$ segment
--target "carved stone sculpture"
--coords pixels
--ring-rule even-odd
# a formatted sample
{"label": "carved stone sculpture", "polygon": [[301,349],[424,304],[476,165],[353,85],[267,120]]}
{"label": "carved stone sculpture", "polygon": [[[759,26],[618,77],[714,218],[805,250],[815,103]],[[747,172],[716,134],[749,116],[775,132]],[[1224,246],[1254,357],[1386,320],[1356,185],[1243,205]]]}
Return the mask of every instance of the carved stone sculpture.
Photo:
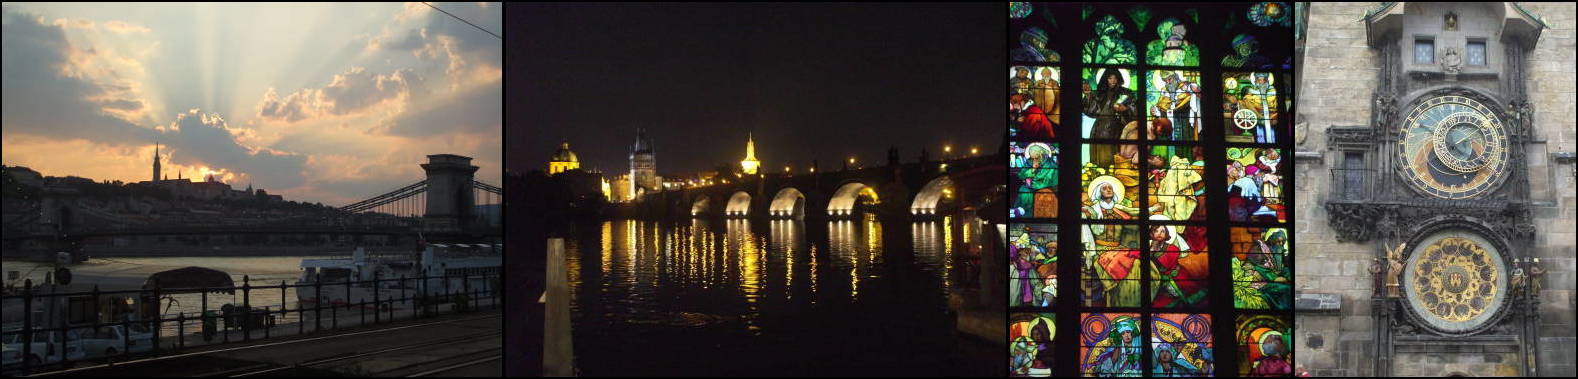
{"label": "carved stone sculpture", "polygon": [[1406,247],[1406,243],[1401,243],[1394,249],[1387,251],[1388,267],[1387,274],[1385,280],[1385,285],[1388,298],[1396,298],[1401,296],[1400,279],[1404,266],[1402,255],[1402,251]]}
{"label": "carved stone sculpture", "polygon": [[1441,65],[1444,72],[1448,74],[1455,75],[1461,71],[1462,65],[1462,58],[1458,48],[1445,48],[1442,54]]}
{"label": "carved stone sculpture", "polygon": [[1380,258],[1372,258],[1372,261],[1367,270],[1371,273],[1373,282],[1372,285],[1374,296],[1379,297],[1384,294],[1384,279],[1382,273],[1385,270]]}

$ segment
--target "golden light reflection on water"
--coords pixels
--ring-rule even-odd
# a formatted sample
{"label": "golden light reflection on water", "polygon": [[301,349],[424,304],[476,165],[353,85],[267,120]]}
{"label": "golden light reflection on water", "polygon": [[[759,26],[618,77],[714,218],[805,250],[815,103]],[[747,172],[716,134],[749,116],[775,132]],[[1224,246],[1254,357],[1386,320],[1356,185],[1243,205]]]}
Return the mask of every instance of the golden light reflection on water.
{"label": "golden light reflection on water", "polygon": [[[574,296],[600,299],[586,316],[614,324],[699,326],[734,322],[753,333],[761,333],[774,319],[776,310],[826,302],[860,304],[883,301],[874,289],[891,287],[935,293],[939,299],[947,297],[954,248],[964,248],[956,242],[953,228],[965,225],[950,217],[935,221],[909,223],[909,242],[901,243],[883,239],[884,224],[869,214],[859,219],[832,221],[822,225],[807,225],[804,221],[780,220],[766,222],[765,228],[752,229],[752,220],[713,221],[694,220],[676,225],[641,221],[619,220],[601,223],[597,241],[577,241],[573,249],[599,247],[601,252],[571,253],[569,279],[577,288]],[[912,249],[912,253],[897,251],[887,254],[913,254],[915,268],[886,267],[885,249]],[[887,275],[892,270],[917,269],[925,280],[897,283]],[[594,271],[580,272],[582,266],[599,267],[602,275],[592,278]],[[826,227],[826,242],[817,237],[817,230]],[[581,259],[601,259],[589,265]]]}

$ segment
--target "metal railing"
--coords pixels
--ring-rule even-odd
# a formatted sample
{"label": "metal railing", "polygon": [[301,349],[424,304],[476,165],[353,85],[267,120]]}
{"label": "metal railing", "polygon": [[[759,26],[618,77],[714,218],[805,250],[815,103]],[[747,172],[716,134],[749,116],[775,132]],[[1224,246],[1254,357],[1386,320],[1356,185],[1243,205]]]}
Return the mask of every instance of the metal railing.
{"label": "metal railing", "polygon": [[[297,315],[297,334],[306,334],[309,321],[313,323],[312,332],[340,329],[340,308],[360,310],[360,326],[395,321],[397,304],[409,304],[409,318],[432,317],[441,313],[440,305],[449,304],[451,312],[468,312],[482,308],[482,299],[490,299],[490,309],[500,309],[501,274],[494,272],[482,274],[387,278],[357,281],[323,282],[319,274],[312,283],[253,286],[245,275],[241,286],[188,288],[161,288],[156,281],[152,289],[101,291],[95,285],[93,291],[62,293],[38,293],[30,278],[16,294],[0,296],[0,302],[21,301],[24,315],[21,329],[0,331],[0,336],[18,335],[20,359],[1,368],[7,375],[35,373],[42,369],[67,368],[76,362],[128,357],[133,343],[130,330],[133,325],[142,325],[151,335],[151,351],[135,355],[157,356],[187,348],[187,323],[200,323],[202,338],[209,344],[252,341],[257,329],[262,329],[262,339],[270,338],[276,327],[275,314],[282,318],[293,312]],[[160,315],[150,320],[124,320],[117,322],[102,322],[101,307],[103,296],[134,295],[139,299],[155,299],[155,311]],[[73,337],[72,331],[88,330],[94,332],[120,326],[122,341],[114,356],[90,358],[85,345],[82,359],[73,360],[67,350],[73,340],[80,343],[87,338]],[[50,324],[65,325],[56,327],[36,327],[33,318],[35,302],[41,300],[55,309],[70,309],[70,299],[92,298],[92,323],[67,321],[70,314],[52,314]],[[190,317],[185,311],[171,318],[157,310],[165,294],[202,293],[202,313]],[[241,292],[242,302],[225,313],[212,312],[207,305],[209,292]],[[270,306],[255,311],[251,305],[254,292],[277,290],[281,306],[276,311]],[[313,290],[313,305],[309,307],[298,303],[296,309],[290,309],[287,289]],[[326,298],[324,287],[344,286],[345,302],[324,307]],[[175,340],[167,349],[161,346],[161,330],[170,323],[176,324]],[[33,361],[34,342],[43,342],[48,350],[41,360]],[[356,287],[370,292],[371,302],[366,295],[357,299],[353,291]],[[231,341],[230,332],[240,329],[240,341]],[[324,312],[329,312],[329,329],[324,328]],[[46,341],[35,341],[35,334],[46,336]],[[372,324],[367,323],[368,309],[372,310]],[[211,341],[215,334],[223,335],[220,342]],[[385,283],[397,283],[391,288],[381,288]],[[61,306],[58,299],[67,299],[67,306]],[[145,313],[139,307],[131,313]],[[47,338],[57,333],[59,338]]]}

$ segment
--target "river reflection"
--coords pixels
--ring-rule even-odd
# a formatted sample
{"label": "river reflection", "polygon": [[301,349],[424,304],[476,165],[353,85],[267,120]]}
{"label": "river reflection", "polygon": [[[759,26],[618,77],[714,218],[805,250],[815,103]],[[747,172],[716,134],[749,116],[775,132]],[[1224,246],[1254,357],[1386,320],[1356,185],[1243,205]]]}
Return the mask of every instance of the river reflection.
{"label": "river reflection", "polygon": [[869,216],[861,220],[833,221],[809,225],[802,221],[696,220],[675,225],[633,220],[612,220],[568,243],[568,277],[573,291],[572,314],[577,365],[585,375],[902,374],[932,375],[953,373],[953,324],[946,305],[956,239],[963,230],[953,219],[898,224],[880,222]]}

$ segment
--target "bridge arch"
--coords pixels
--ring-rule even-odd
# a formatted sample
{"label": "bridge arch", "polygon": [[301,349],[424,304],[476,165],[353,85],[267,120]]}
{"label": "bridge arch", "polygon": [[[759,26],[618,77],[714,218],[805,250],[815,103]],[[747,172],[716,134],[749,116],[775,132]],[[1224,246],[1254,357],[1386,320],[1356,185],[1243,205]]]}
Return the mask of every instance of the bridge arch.
{"label": "bridge arch", "polygon": [[852,181],[841,185],[834,191],[828,202],[827,214],[831,216],[844,216],[854,214],[856,206],[863,201],[870,204],[876,204],[880,202],[876,188],[857,181]]}
{"label": "bridge arch", "polygon": [[743,191],[738,191],[731,195],[725,209],[727,216],[749,216],[751,197],[749,194]]}
{"label": "bridge arch", "polygon": [[691,216],[696,217],[704,216],[711,210],[710,198],[704,195],[702,195],[693,200],[690,210]]}
{"label": "bridge arch", "polygon": [[802,192],[795,188],[791,187],[787,187],[780,190],[774,197],[769,208],[769,215],[775,217],[798,219],[804,219],[805,214],[804,210],[807,202],[806,197]]}
{"label": "bridge arch", "polygon": [[910,208],[911,215],[922,215],[937,214],[939,204],[945,201],[952,202],[954,195],[954,184],[951,178],[947,174],[933,179],[921,188],[916,194]]}

